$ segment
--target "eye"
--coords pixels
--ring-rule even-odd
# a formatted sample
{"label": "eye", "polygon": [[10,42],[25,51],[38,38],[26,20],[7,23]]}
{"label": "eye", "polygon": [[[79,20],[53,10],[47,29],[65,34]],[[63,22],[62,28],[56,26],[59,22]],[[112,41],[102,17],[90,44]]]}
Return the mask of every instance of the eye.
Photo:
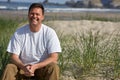
{"label": "eye", "polygon": [[36,13],[37,16],[41,15],[37,13]]}
{"label": "eye", "polygon": [[30,16],[33,16],[34,14],[35,13],[30,13]]}

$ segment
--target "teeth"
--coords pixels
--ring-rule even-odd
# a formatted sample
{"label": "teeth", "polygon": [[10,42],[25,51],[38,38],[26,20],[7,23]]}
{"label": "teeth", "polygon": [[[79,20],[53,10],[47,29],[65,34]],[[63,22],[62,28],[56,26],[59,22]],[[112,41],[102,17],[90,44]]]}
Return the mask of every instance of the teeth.
{"label": "teeth", "polygon": [[32,21],[36,22],[38,20],[34,19]]}
{"label": "teeth", "polygon": [[31,19],[34,21],[36,21],[36,19]]}

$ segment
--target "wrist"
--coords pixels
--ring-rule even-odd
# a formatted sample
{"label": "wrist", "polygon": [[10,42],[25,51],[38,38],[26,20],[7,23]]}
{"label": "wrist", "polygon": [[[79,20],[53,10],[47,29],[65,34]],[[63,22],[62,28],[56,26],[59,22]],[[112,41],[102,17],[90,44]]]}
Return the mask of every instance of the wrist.
{"label": "wrist", "polygon": [[34,64],[36,70],[37,69],[39,68],[39,64]]}

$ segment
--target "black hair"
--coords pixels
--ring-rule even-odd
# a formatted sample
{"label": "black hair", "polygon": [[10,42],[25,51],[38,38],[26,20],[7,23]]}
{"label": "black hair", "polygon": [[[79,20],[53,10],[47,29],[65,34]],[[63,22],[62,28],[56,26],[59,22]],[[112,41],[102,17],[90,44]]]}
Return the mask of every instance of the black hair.
{"label": "black hair", "polygon": [[29,8],[29,13],[31,9],[36,8],[41,8],[42,9],[42,13],[44,16],[44,6],[40,3],[32,3]]}

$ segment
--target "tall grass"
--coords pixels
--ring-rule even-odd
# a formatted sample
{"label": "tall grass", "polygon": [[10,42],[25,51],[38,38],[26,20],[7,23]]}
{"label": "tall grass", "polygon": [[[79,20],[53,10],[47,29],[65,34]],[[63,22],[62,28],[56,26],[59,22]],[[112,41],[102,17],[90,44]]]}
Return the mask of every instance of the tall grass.
{"label": "tall grass", "polygon": [[17,21],[8,19],[0,18],[0,75],[1,75],[6,65],[9,61],[9,56],[6,52],[6,47],[7,49],[8,42],[11,36],[15,30],[19,23]]}
{"label": "tall grass", "polygon": [[109,35],[107,34],[106,36],[105,34],[101,35],[99,30],[98,32],[94,33],[91,31],[87,32],[89,33],[78,33],[74,35],[70,36],[68,37],[70,38],[64,37],[62,40],[62,45],[63,51],[61,55],[62,58],[59,59],[61,59],[60,62],[62,67],[63,73],[65,69],[71,71],[76,79],[81,80],[82,77],[87,76],[96,76],[105,77],[107,79],[115,79],[120,77],[120,43],[120,37],[118,32],[114,32],[113,34]]}

